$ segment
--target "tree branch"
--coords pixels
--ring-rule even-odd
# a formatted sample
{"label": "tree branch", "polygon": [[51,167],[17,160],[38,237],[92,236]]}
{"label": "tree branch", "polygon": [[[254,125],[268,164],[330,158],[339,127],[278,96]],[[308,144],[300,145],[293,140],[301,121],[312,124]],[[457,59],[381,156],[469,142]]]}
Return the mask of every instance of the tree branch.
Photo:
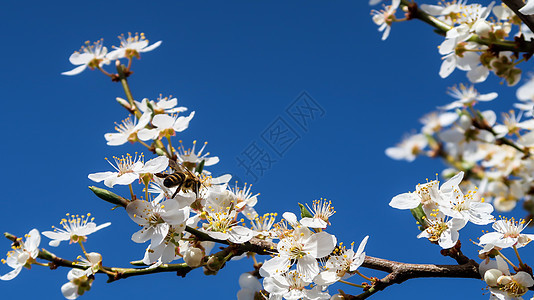
{"label": "tree branch", "polygon": [[523,14],[519,12],[519,9],[523,7],[525,4],[522,0],[502,0],[503,3],[507,5],[510,9],[514,11],[514,12],[524,23],[524,24],[528,26],[530,30],[534,32],[534,15],[523,15]]}

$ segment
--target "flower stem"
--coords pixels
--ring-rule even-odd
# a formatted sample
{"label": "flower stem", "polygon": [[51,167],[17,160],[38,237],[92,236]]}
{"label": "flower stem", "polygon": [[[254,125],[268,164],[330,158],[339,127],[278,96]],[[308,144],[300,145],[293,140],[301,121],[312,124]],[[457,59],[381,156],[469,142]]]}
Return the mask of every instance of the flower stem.
{"label": "flower stem", "polygon": [[79,244],[83,252],[86,257],[87,258],[88,258],[87,255],[87,253],[83,245],[83,244],[82,240],[78,240],[78,244]]}
{"label": "flower stem", "polygon": [[137,139],[137,141],[148,149],[152,148],[151,147],[143,141],[142,141],[139,139]]}
{"label": "flower stem", "polygon": [[119,81],[120,81],[126,96],[130,105],[134,111],[135,115],[139,120],[141,116],[141,113],[137,108],[135,104],[134,99],[128,84],[126,75],[124,71],[124,66],[122,65],[118,62],[116,65],[117,70],[119,75]]}
{"label": "flower stem", "polygon": [[367,280],[372,281],[374,280],[364,275],[360,272],[357,270],[356,269],[355,273]]}
{"label": "flower stem", "polygon": [[517,257],[519,262],[519,266],[523,269],[524,269],[524,265],[525,266],[522,261],[518,252],[516,245],[514,245],[513,248]]}
{"label": "flower stem", "polygon": [[364,286],[356,284],[343,280],[339,280],[339,282],[344,283],[348,285],[349,285],[360,288],[364,288]]}
{"label": "flower stem", "polygon": [[133,190],[132,184],[129,184],[129,188],[131,195],[131,200],[133,201],[135,200],[135,196]]}
{"label": "flower stem", "polygon": [[167,141],[168,139],[169,147],[169,151],[171,155],[171,158],[174,153],[174,148],[173,150],[171,139],[169,135],[166,135]]}
{"label": "flower stem", "polygon": [[499,251],[498,250],[499,255],[509,264],[514,268],[517,268],[514,264]]}

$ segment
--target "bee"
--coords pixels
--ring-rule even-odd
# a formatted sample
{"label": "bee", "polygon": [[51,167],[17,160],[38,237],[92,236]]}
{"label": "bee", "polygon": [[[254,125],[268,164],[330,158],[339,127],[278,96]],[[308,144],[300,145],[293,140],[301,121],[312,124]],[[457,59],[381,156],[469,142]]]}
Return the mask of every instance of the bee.
{"label": "bee", "polygon": [[163,184],[165,187],[170,188],[177,187],[176,191],[172,196],[173,199],[181,189],[184,192],[190,191],[194,192],[197,198],[199,197],[200,187],[201,189],[202,184],[201,180],[188,169],[180,164],[173,160],[169,160],[169,166],[175,171],[171,174],[157,173],[155,175],[160,178],[164,178]]}

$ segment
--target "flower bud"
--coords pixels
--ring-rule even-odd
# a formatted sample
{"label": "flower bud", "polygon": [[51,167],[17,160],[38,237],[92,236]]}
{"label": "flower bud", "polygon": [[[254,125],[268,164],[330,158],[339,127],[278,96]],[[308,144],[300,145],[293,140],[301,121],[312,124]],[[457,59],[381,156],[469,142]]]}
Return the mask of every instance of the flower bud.
{"label": "flower bud", "polygon": [[200,266],[202,260],[204,256],[201,249],[193,247],[187,250],[183,258],[187,265],[193,268]]}
{"label": "flower bud", "polygon": [[336,294],[334,295],[329,299],[332,300],[343,300],[345,299],[343,295],[340,294]]}
{"label": "flower bud", "polygon": [[239,280],[239,286],[243,289],[248,289],[256,291],[258,291],[262,289],[262,285],[256,277],[249,273],[244,273],[240,275]]}
{"label": "flower bud", "polygon": [[117,96],[116,100],[119,104],[128,110],[132,110],[132,108],[128,101],[122,98],[118,97]]}
{"label": "flower bud", "polygon": [[491,287],[497,286],[497,282],[499,278],[503,275],[502,271],[501,271],[497,269],[491,269],[487,271],[486,271],[484,275],[484,281]]}
{"label": "flower bud", "polygon": [[484,21],[477,21],[475,25],[475,33],[481,37],[487,37],[490,32],[492,31],[492,27],[491,26],[488,22]]}

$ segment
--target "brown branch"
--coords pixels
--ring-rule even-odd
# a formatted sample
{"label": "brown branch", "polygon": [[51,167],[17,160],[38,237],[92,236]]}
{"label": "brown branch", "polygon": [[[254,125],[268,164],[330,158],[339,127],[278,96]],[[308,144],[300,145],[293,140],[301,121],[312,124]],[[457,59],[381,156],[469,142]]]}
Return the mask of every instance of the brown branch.
{"label": "brown branch", "polygon": [[472,260],[465,264],[459,265],[444,265],[422,264],[415,264],[403,263],[367,256],[361,267],[388,272],[389,274],[383,278],[374,282],[372,286],[366,291],[360,295],[354,296],[345,295],[346,299],[365,299],[378,292],[394,284],[400,284],[407,280],[417,278],[427,278],[431,277],[438,278],[466,278],[481,279],[478,269],[478,264]]}
{"label": "brown branch", "polygon": [[524,24],[528,26],[530,30],[534,32],[534,15],[523,15],[523,14],[519,12],[519,9],[523,7],[525,4],[522,0],[502,0],[503,3],[507,5],[510,9],[514,11],[514,12],[524,23]]}

